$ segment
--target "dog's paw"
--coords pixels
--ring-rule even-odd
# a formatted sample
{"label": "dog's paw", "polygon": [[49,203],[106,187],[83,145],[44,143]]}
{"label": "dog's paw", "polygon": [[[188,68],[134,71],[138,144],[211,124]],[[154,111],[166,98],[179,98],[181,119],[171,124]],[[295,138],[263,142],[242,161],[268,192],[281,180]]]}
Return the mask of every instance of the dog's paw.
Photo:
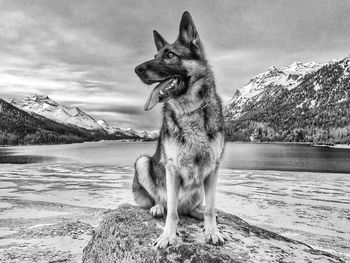
{"label": "dog's paw", "polygon": [[165,210],[163,206],[159,204],[158,204],[154,206],[150,209],[151,216],[152,215],[154,217],[161,217],[165,214]]}
{"label": "dog's paw", "polygon": [[225,237],[217,230],[216,231],[210,232],[205,231],[205,238],[206,242],[215,245],[223,245],[225,241]]}
{"label": "dog's paw", "polygon": [[176,243],[176,235],[170,235],[166,233],[163,233],[157,240],[154,244],[155,248],[159,249],[163,249],[167,247],[168,245],[172,245]]}

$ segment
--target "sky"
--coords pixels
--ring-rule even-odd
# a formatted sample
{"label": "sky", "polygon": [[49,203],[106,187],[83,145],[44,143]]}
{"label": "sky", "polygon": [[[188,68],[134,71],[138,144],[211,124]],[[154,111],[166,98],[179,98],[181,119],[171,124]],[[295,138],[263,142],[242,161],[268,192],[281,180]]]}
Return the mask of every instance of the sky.
{"label": "sky", "polygon": [[13,98],[20,99],[32,93],[47,95],[58,103],[77,106],[97,119],[103,119],[112,125],[124,128],[128,127],[147,130],[158,130],[161,122],[161,105],[157,105],[152,111],[144,112],[143,107],[151,88],[140,81],[134,73],[135,66],[152,58],[156,52],[151,31],[155,28],[169,42],[173,42],[177,38],[180,19],[183,11],[187,10],[191,13],[215,75],[219,95],[226,102],[232,97],[236,89],[243,87],[254,76],[265,71],[271,66],[282,67],[297,61],[305,62],[314,61],[319,62],[342,58],[350,54],[350,1],[346,0],[331,1],[325,0],[268,0],[264,1],[250,0],[191,1],[141,0],[110,1],[70,0],[21,0],[0,0],[0,98],[6,99]]}

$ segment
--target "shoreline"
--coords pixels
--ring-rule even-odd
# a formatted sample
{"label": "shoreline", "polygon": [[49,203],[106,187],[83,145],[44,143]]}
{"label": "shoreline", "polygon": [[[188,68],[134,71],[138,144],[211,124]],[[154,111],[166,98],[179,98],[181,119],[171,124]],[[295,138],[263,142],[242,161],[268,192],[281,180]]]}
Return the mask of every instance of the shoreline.
{"label": "shoreline", "polygon": [[346,144],[337,144],[339,145],[329,146],[330,148],[345,149],[350,149],[350,145]]}
{"label": "shoreline", "polygon": [[[241,144],[267,144],[288,145],[303,145],[317,147],[324,147],[342,149],[350,149],[350,144],[333,144],[335,145],[327,144],[316,144],[309,142],[256,142],[234,141],[226,141],[226,143]],[[38,144],[16,145],[0,145],[0,149],[3,148],[15,147],[36,146],[46,146],[51,145],[49,146],[60,145],[70,145],[90,143],[112,142],[156,142],[157,140],[158,139],[152,140],[147,140],[127,139],[120,139],[116,140],[108,140],[92,141],[88,141],[72,143],[50,144]]]}
{"label": "shoreline", "polygon": [[92,141],[88,141],[69,143],[50,144],[35,144],[17,145],[0,145],[0,149],[2,148],[17,147],[36,146],[47,146],[72,145],[79,145],[89,143],[93,143],[112,142],[153,142],[157,141],[155,140],[134,139],[117,139],[115,140],[106,140]]}
{"label": "shoreline", "polygon": [[321,147],[329,148],[342,149],[350,149],[350,144],[333,144],[335,145],[327,144],[316,144],[308,142],[253,142],[235,141],[227,141],[227,143],[247,144],[257,144],[257,145],[261,144],[265,144],[274,145],[272,144],[281,145],[295,145],[302,146]]}

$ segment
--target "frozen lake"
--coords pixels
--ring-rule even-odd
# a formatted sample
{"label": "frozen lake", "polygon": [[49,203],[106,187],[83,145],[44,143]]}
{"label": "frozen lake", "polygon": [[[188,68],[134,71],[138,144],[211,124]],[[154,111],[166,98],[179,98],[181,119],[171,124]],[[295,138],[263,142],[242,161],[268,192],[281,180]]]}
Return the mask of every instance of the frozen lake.
{"label": "frozen lake", "polygon": [[[65,259],[69,262],[79,262],[82,249],[90,237],[89,226],[94,227],[99,223],[106,209],[113,209],[125,202],[133,203],[130,187],[133,174],[133,162],[140,154],[151,153],[155,150],[155,143],[138,143],[101,142],[67,145],[12,147],[2,149],[31,160],[47,160],[41,163],[21,164],[0,164],[0,258],[9,259],[14,258],[13,262],[38,262],[42,254],[53,261]],[[251,223],[307,243],[312,246],[334,253],[350,261],[350,150],[300,145],[266,144],[250,144],[228,143],[219,177],[217,200],[217,208],[234,214]],[[53,229],[68,229],[66,233],[61,233]],[[32,156],[51,157],[37,159]],[[74,225],[77,230],[70,230]]]}

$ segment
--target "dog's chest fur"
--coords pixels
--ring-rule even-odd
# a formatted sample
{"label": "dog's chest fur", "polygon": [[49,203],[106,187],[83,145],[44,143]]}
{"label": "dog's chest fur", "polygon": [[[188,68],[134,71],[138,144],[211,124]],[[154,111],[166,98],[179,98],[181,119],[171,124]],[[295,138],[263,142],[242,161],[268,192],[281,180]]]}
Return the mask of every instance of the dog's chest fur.
{"label": "dog's chest fur", "polygon": [[164,112],[163,134],[161,139],[163,147],[163,160],[166,162],[171,162],[171,165],[175,165],[181,177],[183,187],[198,185],[202,185],[204,179],[213,171],[220,160],[224,145],[224,140],[220,120],[220,116],[215,116],[222,112],[216,112],[212,105],[207,105],[197,111],[190,114],[177,114],[174,110],[167,108]]}

